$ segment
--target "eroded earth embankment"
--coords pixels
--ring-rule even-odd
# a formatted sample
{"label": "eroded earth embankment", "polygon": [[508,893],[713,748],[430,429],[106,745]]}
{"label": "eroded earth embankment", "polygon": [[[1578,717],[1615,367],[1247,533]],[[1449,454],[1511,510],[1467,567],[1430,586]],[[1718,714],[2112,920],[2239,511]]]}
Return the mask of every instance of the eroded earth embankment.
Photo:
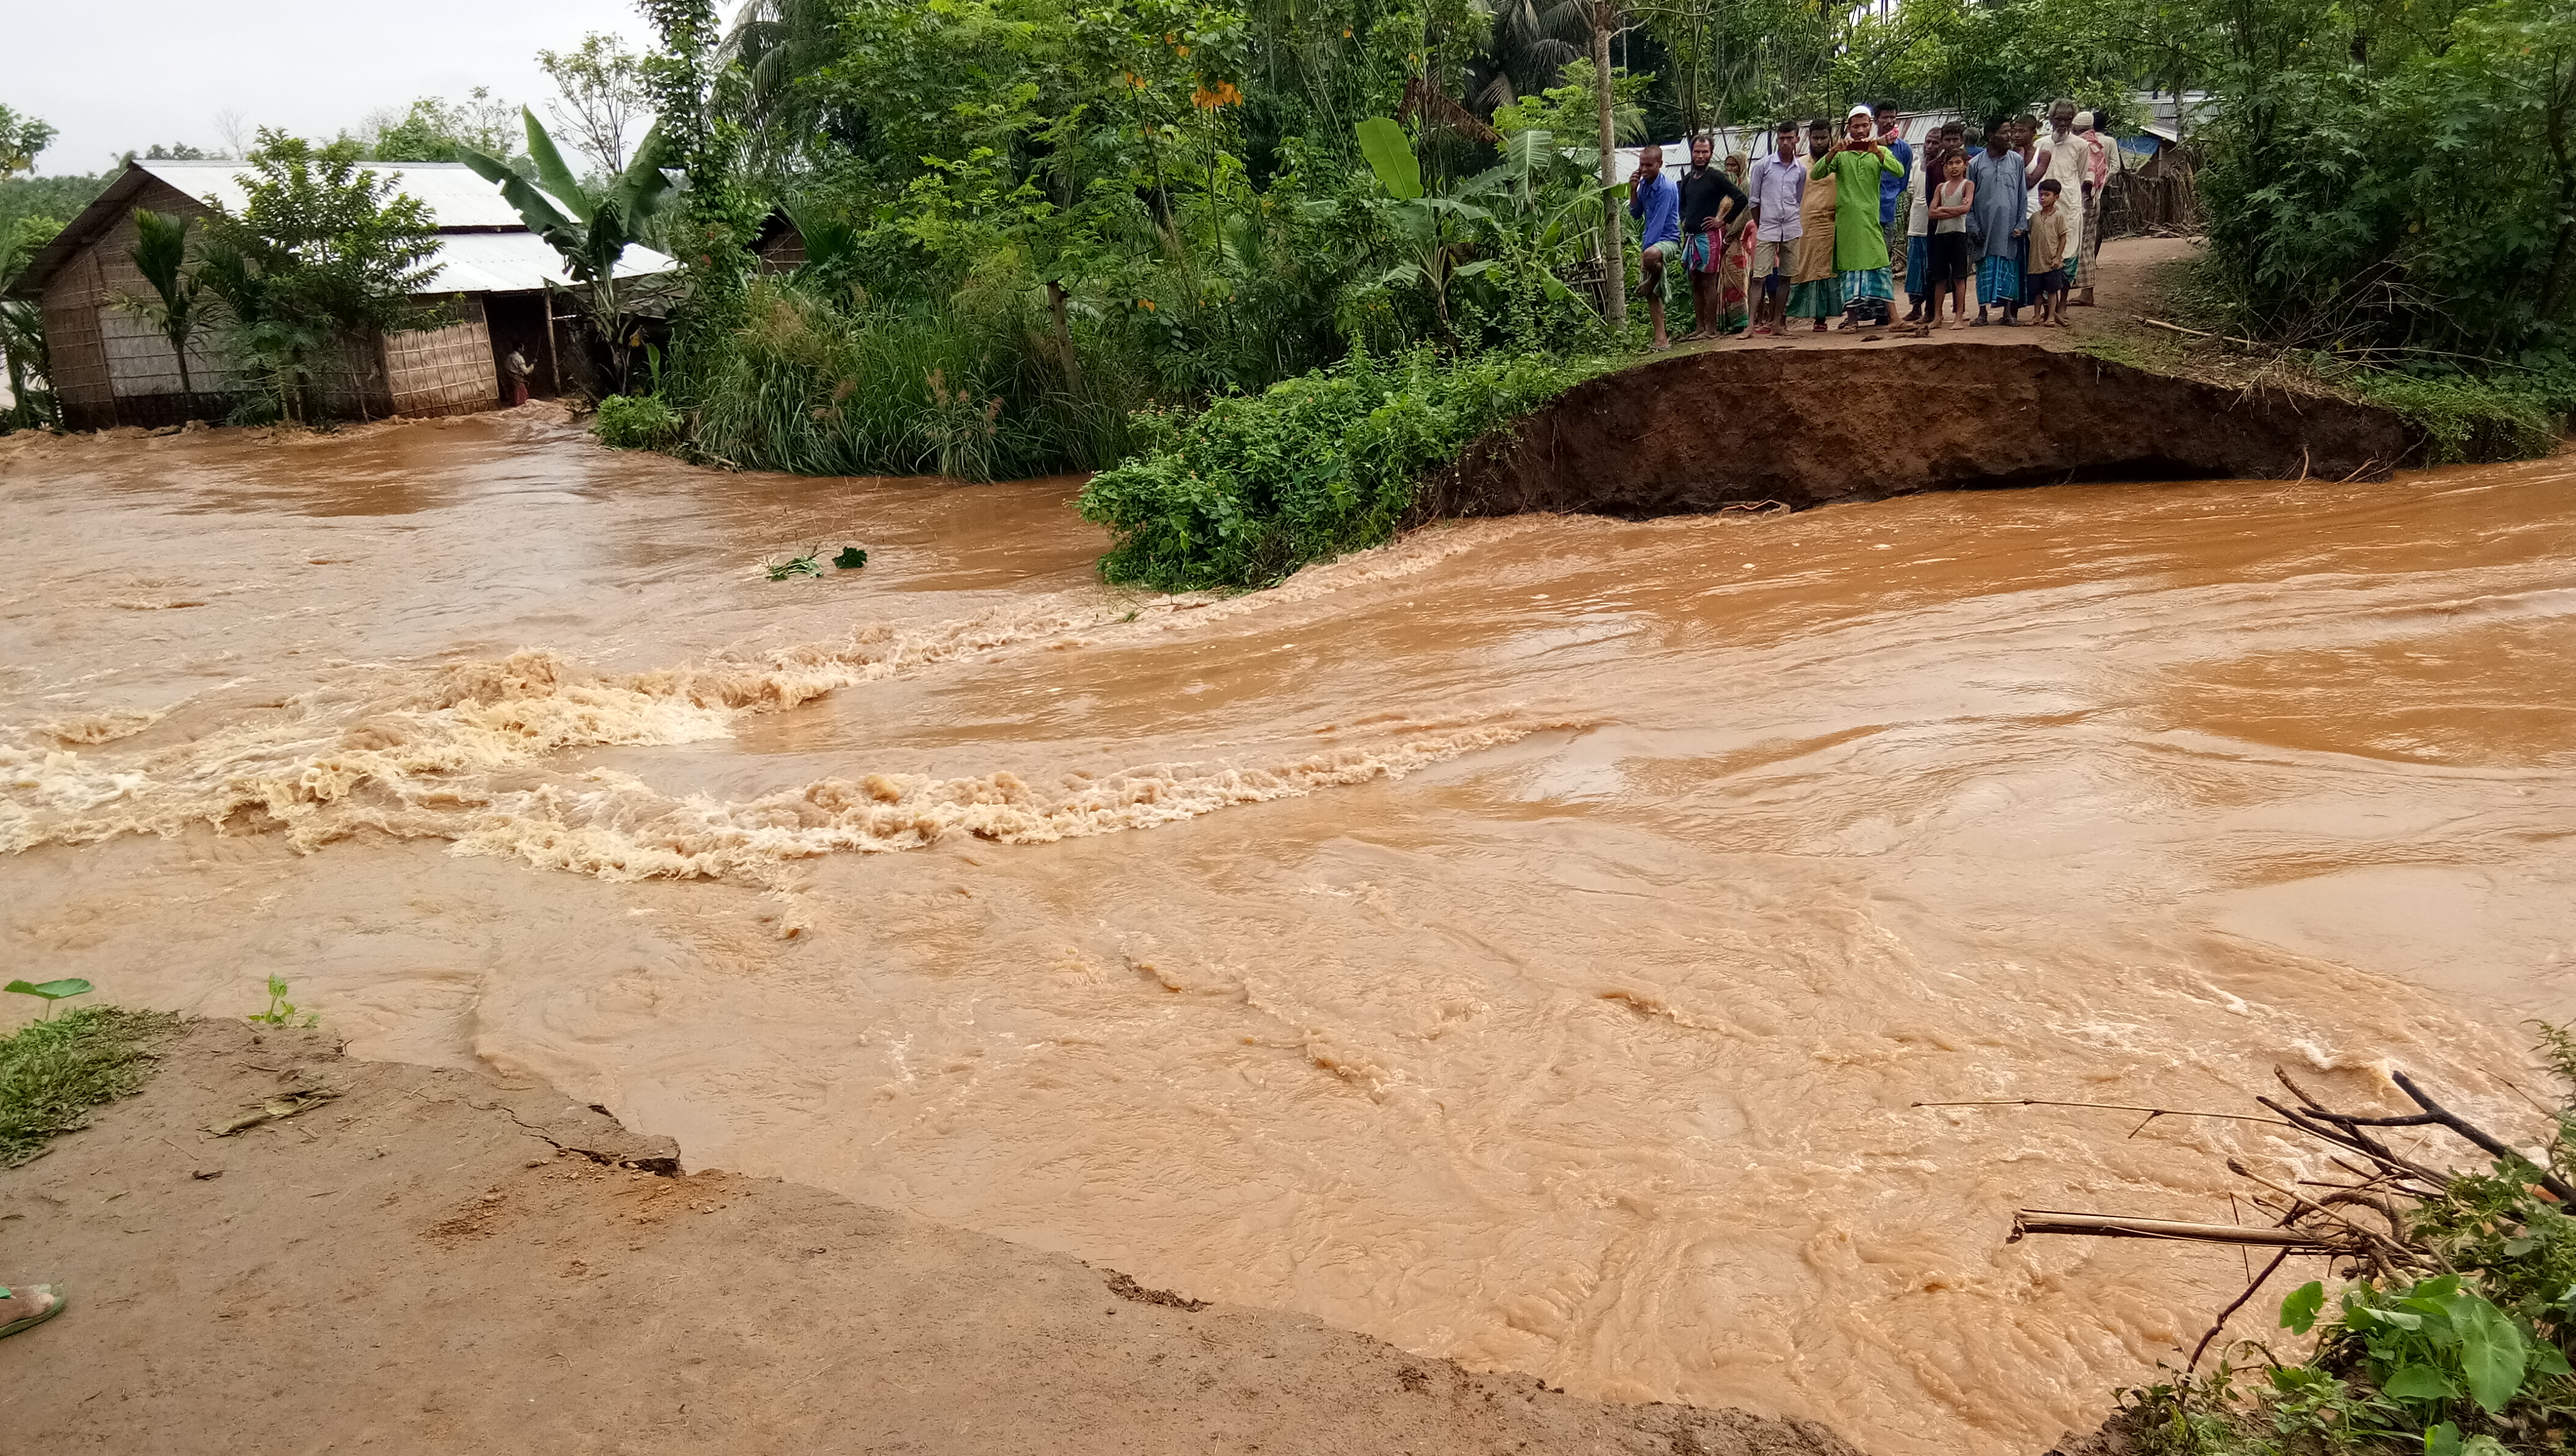
{"label": "eroded earth embankment", "polygon": [[1634,518],[1701,512],[1766,500],[1799,507],[1940,489],[2041,484],[2071,480],[2382,479],[2411,455],[2416,440],[2394,413],[2329,398],[2226,388],[2042,347],[1955,343],[1880,352],[1737,350],[1678,355],[1595,379],[1467,452],[1457,466],[1426,486],[1415,509],[1420,519],[1540,511],[1596,513]]}

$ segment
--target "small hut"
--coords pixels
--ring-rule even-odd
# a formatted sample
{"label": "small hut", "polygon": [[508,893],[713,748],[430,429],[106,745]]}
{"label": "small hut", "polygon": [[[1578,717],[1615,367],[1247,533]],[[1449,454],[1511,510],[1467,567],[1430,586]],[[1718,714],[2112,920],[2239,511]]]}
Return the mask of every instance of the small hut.
{"label": "small hut", "polygon": [[[317,389],[331,413],[365,418],[454,415],[496,408],[503,402],[501,361],[515,349],[532,364],[532,393],[559,394],[567,378],[582,378],[582,338],[569,303],[553,293],[571,285],[558,252],[527,228],[494,186],[460,163],[400,163],[380,168],[428,209],[440,242],[432,288],[417,297],[438,310],[435,326],[390,336],[349,339],[317,372]],[[247,202],[239,162],[136,160],[6,286],[10,295],[40,299],[48,338],[51,383],[69,429],[168,425],[189,417],[220,417],[242,385],[241,371],[212,338],[192,342],[187,367],[194,393],[182,392],[178,358],[158,331],[118,303],[121,297],[151,297],[151,288],[132,264],[137,208],[180,217],[206,217],[215,203],[237,213]],[[672,260],[643,247],[630,247],[615,270],[621,279],[667,272]]]}

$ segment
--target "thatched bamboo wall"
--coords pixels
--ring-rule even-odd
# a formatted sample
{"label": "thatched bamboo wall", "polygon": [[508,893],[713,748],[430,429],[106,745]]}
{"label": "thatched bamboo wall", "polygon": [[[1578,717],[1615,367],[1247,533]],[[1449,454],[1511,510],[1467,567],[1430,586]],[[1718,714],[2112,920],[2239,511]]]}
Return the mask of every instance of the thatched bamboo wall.
{"label": "thatched bamboo wall", "polygon": [[484,306],[479,298],[461,297],[446,306],[450,321],[438,327],[390,335],[383,340],[384,367],[392,413],[412,417],[455,415],[496,407],[500,397]]}
{"label": "thatched bamboo wall", "polygon": [[[59,274],[44,298],[57,393],[73,428],[171,424],[190,417],[223,416],[231,394],[244,384],[239,371],[210,336],[192,341],[188,363],[193,395],[182,391],[176,354],[152,325],[123,306],[120,300],[157,298],[130,258],[138,233],[129,208]],[[185,194],[152,178],[134,200],[134,205],[168,215],[202,219],[207,209]],[[68,353],[56,339],[71,343]]]}
{"label": "thatched bamboo wall", "polygon": [[94,254],[85,251],[60,270],[44,291],[42,303],[46,325],[49,382],[54,389],[67,426],[74,429],[93,429],[114,425],[114,397],[107,360],[100,333],[98,297],[102,296]]}

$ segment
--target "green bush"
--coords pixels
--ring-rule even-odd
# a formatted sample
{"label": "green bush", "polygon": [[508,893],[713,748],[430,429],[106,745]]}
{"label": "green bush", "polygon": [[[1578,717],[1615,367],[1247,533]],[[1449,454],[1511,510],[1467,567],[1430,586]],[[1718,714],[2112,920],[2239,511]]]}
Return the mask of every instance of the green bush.
{"label": "green bush", "polygon": [[1609,367],[1603,360],[1560,361],[1537,355],[1488,355],[1448,360],[1424,348],[1385,361],[1360,351],[1340,364],[1280,383],[1258,395],[1228,395],[1177,426],[1169,416],[1140,417],[1136,426],[1153,441],[1144,452],[1095,477],[1079,498],[1082,515],[1113,530],[1116,543],[1100,565],[1108,580],[1170,590],[1259,587],[1275,583],[1309,562],[1380,543],[1397,529],[1422,475],[1454,458],[1468,443]]}
{"label": "green bush", "polygon": [[612,395],[599,402],[593,433],[607,446],[626,449],[665,449],[677,443],[682,436],[684,420],[666,401],[655,395]]}

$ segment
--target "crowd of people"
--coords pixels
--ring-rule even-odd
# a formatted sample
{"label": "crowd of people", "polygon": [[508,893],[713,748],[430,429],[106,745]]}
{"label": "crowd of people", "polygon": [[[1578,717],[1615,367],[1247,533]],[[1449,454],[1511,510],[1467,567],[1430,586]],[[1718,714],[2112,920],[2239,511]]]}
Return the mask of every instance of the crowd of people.
{"label": "crowd of people", "polygon": [[[1839,131],[1826,119],[1806,124],[1782,121],[1772,133],[1772,150],[1750,164],[1738,154],[1715,166],[1711,138],[1693,138],[1688,169],[1669,176],[1659,147],[1645,147],[1629,184],[1631,214],[1640,224],[1641,265],[1656,349],[1669,348],[1665,305],[1673,270],[1686,275],[1692,303],[1691,339],[1787,334],[1803,320],[1821,334],[1839,317],[1843,329],[1896,326],[1927,336],[1948,315],[1951,329],[2001,324],[2067,327],[2066,307],[2091,305],[2104,186],[2117,161],[2114,144],[2071,99],[2052,104],[2045,125],[2029,114],[1996,118],[1979,137],[1958,121],[1941,127],[1919,147],[1909,144],[1893,107],[1852,106]],[[1890,248],[1899,213],[1907,219],[1902,249]],[[1892,313],[1900,285],[1911,306],[1901,320]]]}

